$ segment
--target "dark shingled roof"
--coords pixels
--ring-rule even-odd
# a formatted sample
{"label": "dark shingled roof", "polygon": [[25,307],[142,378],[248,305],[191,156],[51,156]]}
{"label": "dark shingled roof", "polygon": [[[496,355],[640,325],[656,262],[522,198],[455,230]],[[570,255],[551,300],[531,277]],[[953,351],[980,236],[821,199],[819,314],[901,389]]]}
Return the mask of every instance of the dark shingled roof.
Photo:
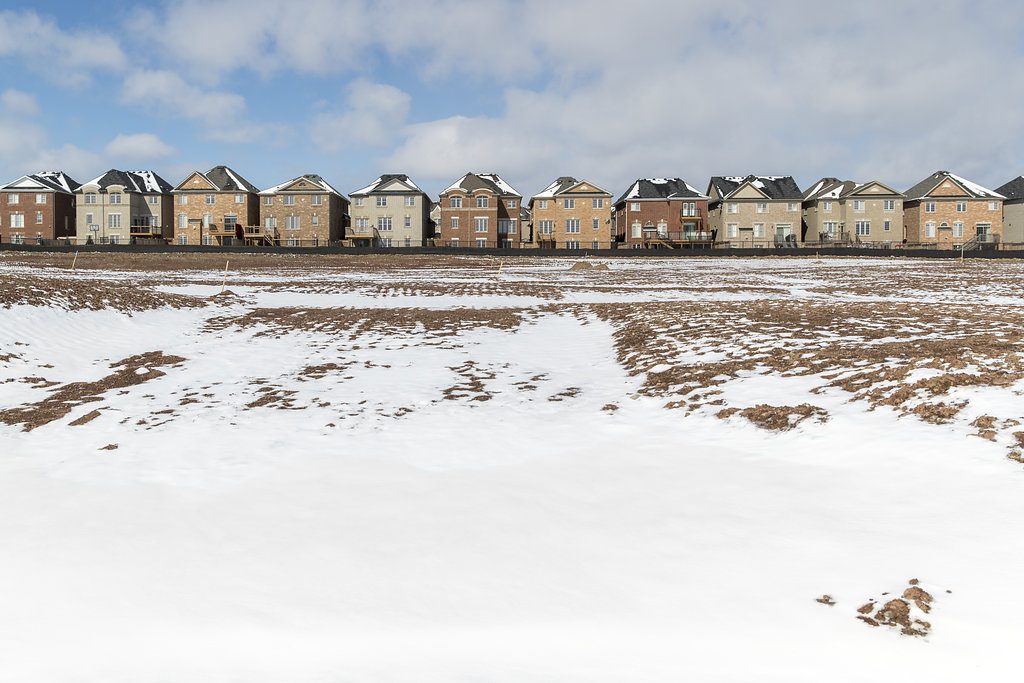
{"label": "dark shingled roof", "polygon": [[35,174],[28,175],[1,187],[0,189],[13,189],[17,188],[21,181],[25,179],[35,182],[51,190],[65,194],[72,193],[82,185],[62,171],[42,171]]}
{"label": "dark shingled roof", "polygon": [[259,193],[259,189],[235,171],[223,165],[218,165],[209,170],[205,175],[220,191],[230,191]]}
{"label": "dark shingled roof", "polygon": [[625,193],[616,200],[615,205],[631,199],[702,199],[706,197],[680,178],[642,178],[636,180]]}
{"label": "dark shingled roof", "polygon": [[746,182],[750,182],[770,199],[799,201],[803,199],[803,194],[792,176],[765,176],[749,175],[744,177],[734,176],[712,176],[711,185],[715,187],[721,197],[725,198]]}
{"label": "dark shingled roof", "polygon": [[[170,193],[173,188],[168,182],[154,172],[150,171],[123,171],[112,169],[101,176],[85,184],[97,184],[101,189],[105,189],[112,185],[122,185],[129,191],[144,193]],[[150,179],[156,184],[156,189],[152,186]]]}
{"label": "dark shingled roof", "polygon": [[964,188],[970,198],[986,198],[999,199],[1003,196],[977,184],[946,171],[938,171],[909,189],[904,193],[907,201],[915,201],[923,198],[946,179],[951,179]]}
{"label": "dark shingled roof", "polygon": [[1006,203],[1013,204],[1024,202],[1024,176],[1018,176],[1002,186],[996,189],[998,193],[1004,195],[1007,199]]}
{"label": "dark shingled roof", "polygon": [[480,189],[487,189],[500,196],[512,196],[521,197],[521,195],[498,175],[491,173],[467,173],[458,181],[444,190],[442,194],[457,187],[465,191],[470,192]]}

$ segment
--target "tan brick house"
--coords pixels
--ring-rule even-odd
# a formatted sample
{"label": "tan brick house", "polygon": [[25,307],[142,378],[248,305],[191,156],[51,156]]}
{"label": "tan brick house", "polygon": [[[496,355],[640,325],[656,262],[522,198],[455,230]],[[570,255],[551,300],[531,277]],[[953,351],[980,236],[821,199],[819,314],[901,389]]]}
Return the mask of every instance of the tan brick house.
{"label": "tan brick house", "polygon": [[718,245],[730,247],[796,246],[801,242],[803,193],[791,176],[748,176],[716,176],[711,178],[708,189],[709,203],[709,221]]}
{"label": "tan brick house", "polygon": [[259,190],[247,180],[228,167],[216,166],[205,173],[195,171],[174,188],[174,243],[181,245],[209,244],[226,245],[256,244],[264,242],[260,220]]}
{"label": "tan brick house", "polygon": [[76,197],[74,193],[79,184],[61,171],[46,171],[27,175],[0,187],[0,242],[19,243],[29,243],[70,238],[75,235],[76,215]]}
{"label": "tan brick house", "polygon": [[134,241],[161,242],[169,241],[173,235],[173,206],[172,185],[151,170],[124,171],[113,169],[83,184],[76,190],[77,242],[83,244],[92,241],[99,243],[126,244]]}
{"label": "tan brick house", "polygon": [[1014,248],[1024,247],[1024,176],[1019,176],[996,189],[997,193],[1004,196],[1003,207],[1003,243],[1007,245],[1019,245]]}
{"label": "tan brick house", "polygon": [[612,246],[611,222],[612,198],[610,193],[595,184],[566,176],[557,179],[529,200],[528,207],[531,218],[533,245],[542,248],[587,249],[606,249]]}
{"label": "tan brick house", "polygon": [[612,218],[616,241],[630,248],[675,248],[701,245],[710,246],[714,238],[708,228],[708,197],[680,178],[644,178],[636,180],[614,203]]}
{"label": "tan brick house", "polygon": [[904,221],[907,245],[943,249],[987,247],[997,245],[1003,237],[1003,195],[947,171],[938,171],[906,191],[904,205]]}
{"label": "tan brick house", "polygon": [[351,225],[345,237],[355,246],[376,247],[425,247],[433,235],[433,224],[430,213],[432,203],[428,195],[424,192],[405,174],[386,174],[379,177],[369,185],[351,193]]}
{"label": "tan brick house", "polygon": [[280,246],[324,246],[343,239],[349,218],[349,200],[318,175],[306,174],[260,192],[260,214],[264,233]]}
{"label": "tan brick house", "polygon": [[443,246],[484,248],[488,247],[519,248],[522,244],[522,195],[495,173],[468,173],[445,189],[439,196],[441,222],[437,230],[439,243]]}
{"label": "tan brick house", "polygon": [[870,244],[882,246],[901,244],[904,238],[903,229],[903,194],[877,181],[862,183],[830,177],[826,177],[813,184],[804,194],[803,206],[803,240],[808,243],[831,244]]}

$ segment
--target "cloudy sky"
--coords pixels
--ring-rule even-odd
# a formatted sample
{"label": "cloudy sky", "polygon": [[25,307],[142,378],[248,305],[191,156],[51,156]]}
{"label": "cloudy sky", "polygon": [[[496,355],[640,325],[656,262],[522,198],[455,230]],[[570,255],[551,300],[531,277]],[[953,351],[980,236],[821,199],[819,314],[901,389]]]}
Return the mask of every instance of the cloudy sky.
{"label": "cloudy sky", "polygon": [[704,189],[711,174],[792,174],[804,188],[822,175],[887,182],[903,190],[935,170],[948,169],[994,187],[1024,172],[1024,5],[1003,0],[863,0],[843,3],[751,0],[549,1],[519,0],[303,0],[184,0],[148,3],[54,0],[37,9],[0,11],[0,173],[5,181],[36,170],[62,168],[82,182],[110,168],[152,168],[176,185],[189,171],[227,163],[262,188],[306,172],[317,172],[347,193],[385,172],[406,172],[432,195],[469,170],[498,172],[528,197],[560,174],[588,178],[617,194],[636,176],[678,176]]}

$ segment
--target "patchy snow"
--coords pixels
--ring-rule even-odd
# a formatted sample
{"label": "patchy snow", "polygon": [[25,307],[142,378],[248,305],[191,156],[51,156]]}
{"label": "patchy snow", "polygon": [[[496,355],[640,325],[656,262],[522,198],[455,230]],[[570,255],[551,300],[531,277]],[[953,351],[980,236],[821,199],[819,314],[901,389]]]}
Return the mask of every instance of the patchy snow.
{"label": "patchy snow", "polygon": [[519,192],[499,176],[499,175],[491,173],[479,173],[478,176],[495,184],[500,189],[503,194],[521,196]]}
{"label": "patchy snow", "polygon": [[242,191],[248,191],[248,185],[241,180],[231,169],[225,166],[224,168],[226,175],[228,175],[237,188]]}
{"label": "patchy snow", "polygon": [[970,192],[980,197],[986,197],[998,199],[1006,199],[1003,195],[952,173],[948,173],[948,176],[962,185]]}

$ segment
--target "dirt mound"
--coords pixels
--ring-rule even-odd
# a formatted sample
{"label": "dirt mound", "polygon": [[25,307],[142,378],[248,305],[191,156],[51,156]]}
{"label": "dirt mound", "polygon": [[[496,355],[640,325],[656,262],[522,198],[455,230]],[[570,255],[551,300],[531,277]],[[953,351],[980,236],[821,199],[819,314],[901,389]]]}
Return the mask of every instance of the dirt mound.
{"label": "dirt mound", "polygon": [[592,270],[594,267],[588,262],[580,261],[571,266],[569,270],[573,271]]}
{"label": "dirt mound", "polygon": [[887,601],[876,610],[877,601],[873,599],[862,605],[856,610],[858,614],[857,618],[872,627],[885,626],[896,629],[903,635],[917,637],[927,636],[931,629],[931,623],[921,618],[931,612],[934,599],[932,595],[920,587],[917,579],[912,579],[900,598],[894,598]]}
{"label": "dirt mound", "polygon": [[731,408],[722,409],[715,414],[720,419],[726,419],[737,413],[759,427],[774,431],[787,431],[794,428],[807,419],[813,418],[820,423],[828,422],[829,413],[822,408],[805,403],[795,406],[773,406],[766,404],[759,404],[745,409]]}

